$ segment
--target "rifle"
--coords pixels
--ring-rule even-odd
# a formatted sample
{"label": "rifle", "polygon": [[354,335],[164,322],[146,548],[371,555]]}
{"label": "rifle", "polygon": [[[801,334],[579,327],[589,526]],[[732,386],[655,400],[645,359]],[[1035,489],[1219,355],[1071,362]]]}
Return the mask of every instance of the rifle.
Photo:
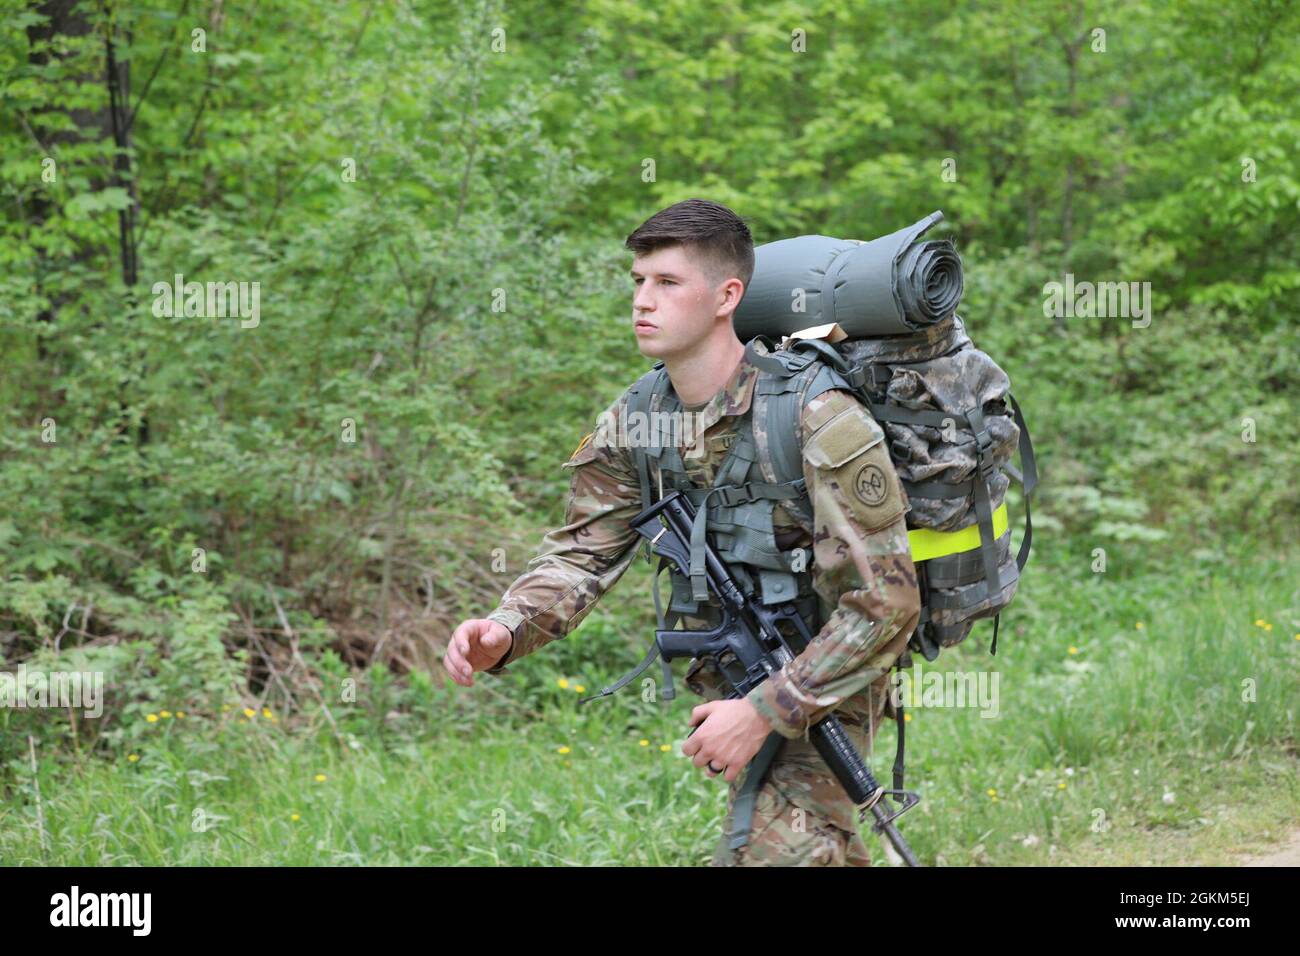
{"label": "rifle", "polygon": [[[655,640],[663,660],[695,656],[713,662],[730,688],[726,699],[741,699],[803,650],[813,638],[794,603],[764,606],[742,586],[709,542],[705,542],[705,568],[708,588],[721,603],[721,622],[710,631],[656,630]],[[874,817],[873,832],[883,832],[908,866],[919,866],[914,853],[892,822],[921,799],[914,791],[883,789],[877,782],[835,716],[829,714],[808,729],[812,743],[865,820],[868,809]],[[673,562],[682,573],[689,573],[691,532],[696,512],[689,498],[676,490],[631,519],[630,527],[650,541],[651,550]],[[902,806],[891,814],[881,804],[883,795],[891,796]],[[788,621],[795,633],[787,636],[777,625]]]}

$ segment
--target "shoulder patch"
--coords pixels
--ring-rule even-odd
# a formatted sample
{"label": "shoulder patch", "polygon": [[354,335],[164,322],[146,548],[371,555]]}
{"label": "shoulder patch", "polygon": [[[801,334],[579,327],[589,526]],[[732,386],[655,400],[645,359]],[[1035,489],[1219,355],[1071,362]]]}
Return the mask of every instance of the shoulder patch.
{"label": "shoulder patch", "polygon": [[804,455],[810,463],[817,467],[836,468],[880,443],[884,437],[883,430],[859,403],[854,402],[841,410],[813,432],[804,446]]}

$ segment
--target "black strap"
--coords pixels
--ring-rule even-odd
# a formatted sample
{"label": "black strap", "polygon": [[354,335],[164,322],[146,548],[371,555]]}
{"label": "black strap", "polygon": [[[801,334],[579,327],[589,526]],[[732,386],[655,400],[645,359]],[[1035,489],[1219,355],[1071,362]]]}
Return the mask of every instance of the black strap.
{"label": "black strap", "polygon": [[773,730],[766,739],[761,749],[751,761],[747,769],[747,774],[733,807],[733,827],[729,834],[731,850],[737,849],[747,843],[752,824],[752,817],[759,789],[763,778],[774,759],[784,738]]}
{"label": "black strap", "polygon": [[905,720],[904,709],[900,698],[896,705],[897,741],[896,756],[893,768],[893,789],[901,791],[904,787]]}
{"label": "black strap", "polygon": [[1019,441],[1018,450],[1023,474],[1019,476],[1023,491],[1025,511],[1025,532],[1017,556],[1017,565],[1020,570],[1024,568],[1030,552],[1032,537],[1032,524],[1030,508],[1030,498],[1038,483],[1038,472],[1031,439],[1020,408],[1013,396],[1009,392],[1007,397],[1012,407],[1013,419],[1019,430]]}
{"label": "black strap", "polygon": [[611,695],[615,693],[646,670],[658,655],[658,646],[656,641],[652,641],[650,648],[639,664],[634,669],[623,676],[613,684],[601,690],[598,694],[578,700],[580,705]]}

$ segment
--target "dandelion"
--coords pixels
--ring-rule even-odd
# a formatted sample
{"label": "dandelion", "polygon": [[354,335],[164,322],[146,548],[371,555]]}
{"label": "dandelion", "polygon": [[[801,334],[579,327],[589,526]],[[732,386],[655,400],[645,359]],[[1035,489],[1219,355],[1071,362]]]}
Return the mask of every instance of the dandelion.
{"label": "dandelion", "polygon": [[557,749],[557,753],[562,754],[569,754],[572,750],[567,746],[562,746]]}
{"label": "dandelion", "polygon": [[262,716],[265,718],[272,719],[273,715],[272,711],[267,707],[263,707],[262,712]]}
{"label": "dandelion", "polygon": [[158,721],[158,715],[151,713],[146,715],[146,721],[150,723],[154,723]]}
{"label": "dandelion", "polygon": [[132,754],[128,755],[127,760],[132,763],[139,761],[139,754]]}
{"label": "dandelion", "polygon": [[640,739],[638,743],[641,747],[649,747],[649,741],[646,739]]}
{"label": "dandelion", "polygon": [[1273,629],[1273,625],[1271,623],[1267,623],[1263,626],[1265,631],[1271,633]]}
{"label": "dandelion", "polygon": [[317,773],[314,777],[315,782],[324,782],[327,780],[327,776],[322,773]]}
{"label": "dandelion", "polygon": [[290,820],[293,822],[298,822],[301,818],[298,813],[292,813],[290,816]]}
{"label": "dandelion", "polygon": [[183,719],[185,717],[185,713],[182,711],[177,711],[175,716],[179,719]]}
{"label": "dandelion", "polygon": [[661,744],[659,749],[663,752],[669,752],[671,749],[671,745],[667,744]]}
{"label": "dandelion", "polygon": [[1078,653],[1078,649],[1074,646],[1070,646],[1067,652],[1071,655],[1074,655]]}
{"label": "dandelion", "polygon": [[904,716],[904,721],[909,722],[913,719],[911,713],[905,711]]}
{"label": "dandelion", "polygon": [[171,712],[167,710],[162,710],[159,712],[159,716],[164,719],[169,718],[172,716]]}
{"label": "dandelion", "polygon": [[580,684],[576,684],[573,689],[578,693],[582,693],[585,692],[585,686]]}
{"label": "dandelion", "polygon": [[1065,782],[1058,782],[1058,789],[1062,789],[1060,790],[1066,789],[1067,786]]}
{"label": "dandelion", "polygon": [[1254,625],[1258,627],[1263,627],[1266,622],[1262,618],[1258,618],[1254,621]]}
{"label": "dandelion", "polygon": [[569,683],[566,678],[561,678],[557,680],[557,685],[562,689],[568,689]]}
{"label": "dandelion", "polygon": [[1300,633],[1296,633],[1294,636],[1294,640],[1300,641]]}
{"label": "dandelion", "polygon": [[1144,623],[1140,621],[1135,623],[1135,630],[1144,630]]}
{"label": "dandelion", "polygon": [[243,715],[247,718],[251,719],[256,717],[256,711],[251,708],[243,708]]}
{"label": "dandelion", "polygon": [[985,792],[991,797],[996,798],[997,792],[995,788],[990,788]]}

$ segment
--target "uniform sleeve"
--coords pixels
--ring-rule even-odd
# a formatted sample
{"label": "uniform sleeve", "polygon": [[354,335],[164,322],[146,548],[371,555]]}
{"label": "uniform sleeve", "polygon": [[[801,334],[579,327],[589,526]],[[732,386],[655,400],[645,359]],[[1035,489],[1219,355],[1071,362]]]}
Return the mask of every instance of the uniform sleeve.
{"label": "uniform sleeve", "polygon": [[905,526],[906,498],[888,453],[882,429],[854,396],[842,390],[830,390],[808,402],[801,417],[804,475],[814,510],[814,557],[812,571],[814,589],[834,611],[806,649],[748,695],[750,701],[780,735],[792,739],[805,736],[810,726],[888,671],[903,650],[920,617],[920,597]]}
{"label": "uniform sleeve", "polygon": [[537,553],[487,618],[503,624],[512,634],[511,648],[489,674],[500,674],[506,665],[571,632],[627,570],[636,554],[637,533],[630,527],[630,519],[641,511],[640,488],[630,453],[617,443],[619,417],[625,407],[622,397],[600,414],[595,430],[585,438],[563,467],[573,469],[563,526],[547,532]]}

